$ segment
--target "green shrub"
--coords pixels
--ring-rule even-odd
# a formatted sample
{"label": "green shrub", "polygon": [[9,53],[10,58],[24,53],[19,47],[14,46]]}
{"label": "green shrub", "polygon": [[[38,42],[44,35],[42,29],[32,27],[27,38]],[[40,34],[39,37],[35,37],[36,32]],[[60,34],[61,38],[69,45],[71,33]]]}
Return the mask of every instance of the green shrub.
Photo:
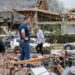
{"label": "green shrub", "polygon": [[46,38],[48,38],[48,42],[53,43],[57,43],[55,42],[60,43],[66,43],[71,42],[75,42],[75,35],[71,34],[73,35],[64,34],[66,35],[51,35]]}

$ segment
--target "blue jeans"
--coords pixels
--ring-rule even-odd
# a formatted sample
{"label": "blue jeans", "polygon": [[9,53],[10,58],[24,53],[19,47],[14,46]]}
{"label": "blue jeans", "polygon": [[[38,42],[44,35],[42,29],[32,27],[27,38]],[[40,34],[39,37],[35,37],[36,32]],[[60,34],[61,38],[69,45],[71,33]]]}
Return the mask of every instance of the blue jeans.
{"label": "blue jeans", "polygon": [[20,40],[20,46],[21,50],[20,51],[21,53],[20,60],[24,60],[26,57],[26,59],[30,59],[30,48],[28,40],[27,42],[25,42],[22,40]]}

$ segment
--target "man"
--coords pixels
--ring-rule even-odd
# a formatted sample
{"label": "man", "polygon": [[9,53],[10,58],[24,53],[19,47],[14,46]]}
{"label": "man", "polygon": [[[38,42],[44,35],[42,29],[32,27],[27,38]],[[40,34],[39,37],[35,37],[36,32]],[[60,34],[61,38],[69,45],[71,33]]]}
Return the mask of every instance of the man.
{"label": "man", "polygon": [[43,56],[43,49],[42,51],[43,47],[43,44],[45,40],[44,39],[44,34],[42,30],[41,31],[40,27],[36,26],[35,28],[37,33],[36,32],[37,40],[37,44],[36,48],[37,52],[42,54]]}
{"label": "man", "polygon": [[[28,61],[30,58],[30,45],[29,47],[30,36],[28,26],[30,23],[30,17],[28,16],[27,15],[24,19],[23,23],[21,24],[19,28],[20,38],[20,44],[21,52],[20,50],[21,53],[20,60],[24,60],[26,58]],[[27,65],[28,67],[30,66],[28,65]]]}

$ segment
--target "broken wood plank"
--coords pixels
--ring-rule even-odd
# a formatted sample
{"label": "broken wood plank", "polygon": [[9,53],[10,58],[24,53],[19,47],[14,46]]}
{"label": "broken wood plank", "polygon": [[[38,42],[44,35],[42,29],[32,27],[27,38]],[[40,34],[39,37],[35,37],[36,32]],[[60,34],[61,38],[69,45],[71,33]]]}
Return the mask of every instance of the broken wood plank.
{"label": "broken wood plank", "polygon": [[16,65],[21,64],[32,64],[36,63],[41,62],[48,59],[50,57],[40,57],[38,58],[32,58],[28,60],[24,60],[20,61],[22,60],[16,61],[10,61],[11,64],[18,64]]}

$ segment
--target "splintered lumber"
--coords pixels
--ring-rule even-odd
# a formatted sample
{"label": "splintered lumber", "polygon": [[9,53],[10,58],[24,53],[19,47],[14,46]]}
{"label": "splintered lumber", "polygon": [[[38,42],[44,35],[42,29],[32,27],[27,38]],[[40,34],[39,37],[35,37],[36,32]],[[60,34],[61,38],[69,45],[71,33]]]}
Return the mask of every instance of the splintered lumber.
{"label": "splintered lumber", "polygon": [[56,64],[58,65],[56,67],[60,74],[62,74],[64,70],[60,64]]}
{"label": "splintered lumber", "polygon": [[32,58],[28,60],[25,60],[21,61],[23,60],[16,61],[12,61],[9,63],[14,64],[18,64],[16,65],[21,64],[31,64],[41,62],[48,59],[50,57],[39,57],[37,58]]}

